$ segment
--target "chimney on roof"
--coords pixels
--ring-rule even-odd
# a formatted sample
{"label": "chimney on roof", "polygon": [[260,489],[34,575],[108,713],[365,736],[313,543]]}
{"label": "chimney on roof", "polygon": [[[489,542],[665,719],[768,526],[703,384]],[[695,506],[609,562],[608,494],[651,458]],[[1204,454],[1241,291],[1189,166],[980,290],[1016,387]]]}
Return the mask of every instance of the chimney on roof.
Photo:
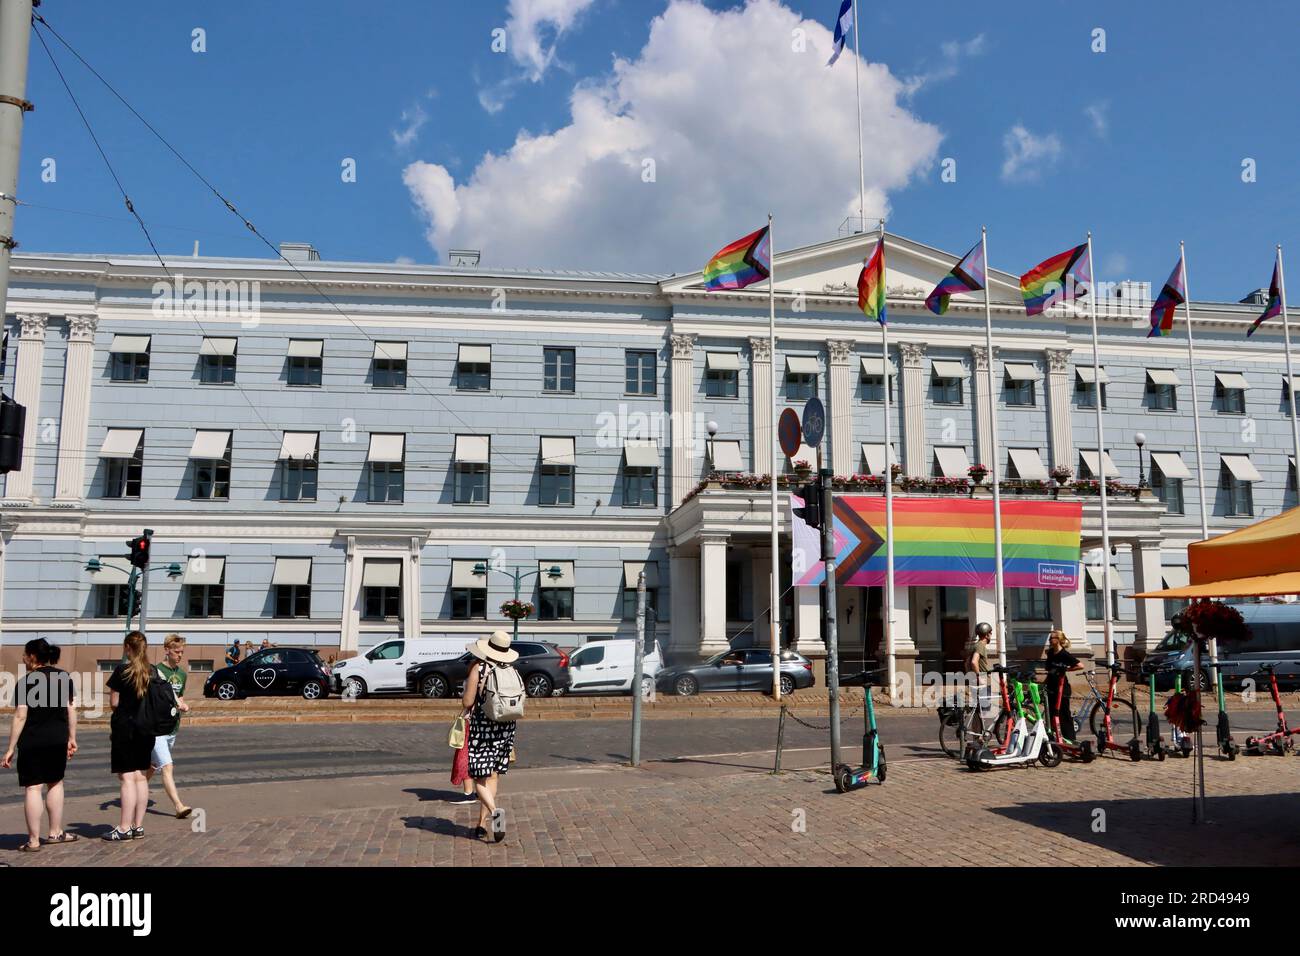
{"label": "chimney on roof", "polygon": [[1247,296],[1240,300],[1240,304],[1247,304],[1264,306],[1268,304],[1269,298],[1268,290],[1260,288],[1251,292]]}
{"label": "chimney on roof", "polygon": [[279,246],[280,256],[291,262],[315,262],[321,260],[318,252],[310,243],[282,242]]}
{"label": "chimney on roof", "polygon": [[479,250],[462,249],[452,249],[448,251],[448,264],[454,266],[476,267],[479,263],[481,254]]}

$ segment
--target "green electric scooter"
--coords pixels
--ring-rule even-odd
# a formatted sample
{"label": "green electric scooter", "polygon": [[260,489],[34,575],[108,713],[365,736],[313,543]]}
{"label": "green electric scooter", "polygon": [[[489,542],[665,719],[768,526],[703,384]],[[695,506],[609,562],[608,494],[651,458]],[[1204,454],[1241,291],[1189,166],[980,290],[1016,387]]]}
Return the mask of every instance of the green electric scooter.
{"label": "green electric scooter", "polygon": [[1235,744],[1231,733],[1228,716],[1225,705],[1225,697],[1223,675],[1223,665],[1204,662],[1201,666],[1214,668],[1215,672],[1218,713],[1216,729],[1216,735],[1219,751],[1230,761],[1235,759],[1240,750],[1240,746]]}
{"label": "green electric scooter", "polygon": [[864,690],[864,732],[862,740],[862,765],[856,768],[846,764],[838,765],[834,771],[834,780],[837,791],[843,793],[862,788],[873,780],[879,784],[885,783],[887,771],[885,752],[879,738],[871,692],[872,686],[868,676],[881,671],[864,671],[841,680],[840,686],[862,686]]}
{"label": "green electric scooter", "polygon": [[1146,731],[1146,749],[1149,757],[1162,761],[1166,758],[1166,746],[1160,732],[1159,719],[1156,706],[1155,687],[1155,673],[1153,669],[1148,677],[1149,685],[1149,713]]}

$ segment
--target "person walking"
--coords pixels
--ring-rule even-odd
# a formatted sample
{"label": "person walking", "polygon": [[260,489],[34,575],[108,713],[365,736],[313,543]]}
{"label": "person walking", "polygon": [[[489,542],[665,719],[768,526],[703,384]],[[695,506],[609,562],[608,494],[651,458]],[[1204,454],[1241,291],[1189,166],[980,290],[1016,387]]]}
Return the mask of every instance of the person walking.
{"label": "person walking", "polygon": [[241,645],[236,638],[225,652],[225,663],[227,667],[235,666],[241,661]]}
{"label": "person walking", "polygon": [[145,635],[139,631],[132,631],[126,637],[123,644],[125,661],[113,671],[108,681],[112,714],[110,722],[110,770],[120,779],[120,824],[103,837],[104,841],[117,842],[144,838],[143,821],[149,798],[149,782],[148,778],[155,741],[154,737],[143,733],[135,726],[134,720],[155,670],[147,659],[148,644]]}
{"label": "person walking", "polygon": [[1068,741],[1073,741],[1077,733],[1071,711],[1071,692],[1068,676],[1068,671],[1077,671],[1083,668],[1078,658],[1069,652],[1071,642],[1063,630],[1054,629],[1049,633],[1048,650],[1046,654],[1047,676],[1046,682],[1048,703],[1049,722],[1053,721],[1058,711],[1057,696],[1059,691],[1061,698],[1059,706],[1061,736]]}
{"label": "person walking", "polygon": [[180,727],[181,715],[190,709],[183,697],[188,677],[183,665],[186,648],[186,640],[174,632],[164,639],[164,661],[157,666],[158,673],[171,684],[176,697],[178,713],[175,724],[168,735],[155,738],[151,759],[151,767],[146,773],[146,779],[150,781],[156,772],[161,772],[164,789],[172,803],[177,819],[184,819],[190,816],[192,808],[184,804],[180,798],[174,780],[172,753]]}
{"label": "person walking", "polygon": [[[68,673],[55,667],[59,657],[58,648],[40,638],[25,644],[23,658],[27,671],[17,689],[15,714],[11,726],[9,744],[0,761],[0,769],[13,767],[16,750],[18,782],[25,792],[25,815],[29,840],[18,849],[24,852],[40,851],[42,844],[76,843],[78,837],[63,830],[64,789],[63,784],[68,760],[77,752],[76,733],[77,726],[73,683]],[[43,809],[49,821],[48,838],[43,842],[40,835]]]}
{"label": "person walking", "polygon": [[477,838],[486,838],[490,820],[494,842],[501,842],[505,837],[504,814],[496,803],[499,776],[507,772],[516,734],[516,721],[492,721],[484,712],[484,698],[490,674],[497,668],[509,668],[519,656],[519,652],[511,648],[512,638],[508,632],[497,630],[488,639],[481,639],[468,645],[467,651],[480,662],[471,667],[462,696],[464,715],[468,717],[468,771],[480,804],[478,825],[475,832]]}

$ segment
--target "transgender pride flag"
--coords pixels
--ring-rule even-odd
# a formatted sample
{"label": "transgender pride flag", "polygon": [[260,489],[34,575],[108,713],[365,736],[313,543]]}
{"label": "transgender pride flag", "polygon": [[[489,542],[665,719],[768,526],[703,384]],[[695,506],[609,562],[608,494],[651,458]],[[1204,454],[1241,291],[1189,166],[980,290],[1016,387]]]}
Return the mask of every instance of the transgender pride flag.
{"label": "transgender pride flag", "polygon": [[983,290],[986,285],[986,273],[983,241],[972,248],[943,280],[934,288],[925,301],[926,307],[939,316],[946,313],[951,295],[960,293]]}
{"label": "transgender pride flag", "polygon": [[1174,314],[1178,306],[1186,302],[1186,294],[1184,276],[1184,264],[1181,257],[1156,300],[1150,312],[1150,320],[1151,328],[1147,337],[1162,337],[1171,334],[1173,328]]}

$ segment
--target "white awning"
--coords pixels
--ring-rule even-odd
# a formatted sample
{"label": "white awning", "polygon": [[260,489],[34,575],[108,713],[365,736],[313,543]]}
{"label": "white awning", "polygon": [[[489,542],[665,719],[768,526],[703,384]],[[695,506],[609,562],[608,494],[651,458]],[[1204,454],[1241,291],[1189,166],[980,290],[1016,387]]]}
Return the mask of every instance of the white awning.
{"label": "white awning", "polygon": [[1153,383],[1159,385],[1179,385],[1180,381],[1176,372],[1169,369],[1147,369],[1147,377]]}
{"label": "white awning", "polygon": [[723,472],[737,472],[745,470],[741,458],[740,441],[724,440],[714,440],[709,442],[710,456],[713,470]]}
{"label": "white awning", "polygon": [[132,335],[114,334],[110,348],[110,353],[133,354],[140,354],[147,353],[150,349],[151,336],[147,335],[140,336]]}
{"label": "white awning", "polygon": [[1047,480],[1049,475],[1037,449],[1013,448],[1007,450],[1017,478],[1021,480]]}
{"label": "white awning", "polygon": [[1216,380],[1220,387],[1226,390],[1231,389],[1238,389],[1242,390],[1249,389],[1249,382],[1242,373],[1232,372],[1216,372],[1215,375]]}
{"label": "white awning", "polygon": [[109,428],[99,453],[99,458],[116,459],[129,459],[134,457],[143,435],[143,429],[119,429]]}
{"label": "white awning", "polygon": [[1262,481],[1262,477],[1253,464],[1248,455],[1232,454],[1221,455],[1222,462],[1237,480],[1249,482]]}
{"label": "white awning", "polygon": [[404,461],[404,452],[405,434],[371,433],[368,452],[368,461],[374,463],[399,463]]}
{"label": "white awning", "polygon": [[221,584],[224,572],[225,558],[194,555],[188,559],[181,583],[186,586],[193,585],[214,585]]}
{"label": "white awning", "polygon": [[[1076,366],[1076,373],[1079,381],[1089,384],[1092,384],[1097,376],[1097,369],[1093,366]],[[1109,384],[1109,378],[1104,366],[1100,370],[1100,380],[1102,384]]]}
{"label": "white awning", "polygon": [[706,368],[713,370],[736,371],[740,370],[740,363],[739,354],[732,352],[707,352],[706,357]]}
{"label": "white awning", "polygon": [[452,559],[451,587],[458,588],[487,589],[488,583],[488,575],[485,568],[484,574],[474,574],[474,568],[480,564],[487,565],[487,560],[467,559]]}
{"label": "white awning", "polygon": [[310,584],[312,565],[312,559],[308,557],[277,557],[272,582],[273,586],[288,585],[306,586]]}
{"label": "white awning", "polygon": [[[1098,590],[1102,589],[1104,583],[1103,568],[1100,564],[1096,565],[1085,564],[1085,568],[1089,578]],[[1109,564],[1110,587],[1112,591],[1126,589],[1123,578],[1119,570],[1114,564]]]}
{"label": "white awning", "polygon": [[454,455],[457,462],[487,464],[490,459],[490,436],[458,435],[455,440],[455,446]]}
{"label": "white awning", "polygon": [[571,437],[542,437],[540,452],[542,465],[547,465],[576,467],[575,439]]}
{"label": "white awning", "polygon": [[624,445],[625,464],[630,467],[657,468],[661,465],[660,451],[657,445],[653,443],[628,441]]}
{"label": "white awning", "polygon": [[1163,584],[1165,588],[1176,588],[1187,587],[1189,584],[1189,568],[1182,566],[1168,566],[1161,569],[1161,573]]}
{"label": "white awning", "polygon": [[[1300,375],[1293,375],[1291,379],[1292,391],[1300,387]],[[1284,389],[1286,385],[1286,378],[1284,374],[1283,379]]]}
{"label": "white awning", "polygon": [[283,435],[281,448],[279,453],[278,460],[285,461],[312,461],[317,459],[318,439],[318,432],[300,432],[286,431]]}
{"label": "white awning", "polygon": [[1007,362],[1004,366],[1006,378],[1015,381],[1036,381],[1041,377],[1038,369],[1032,364]]}
{"label": "white awning", "polygon": [[817,358],[806,356],[786,356],[786,368],[787,374],[819,374],[820,368]]}
{"label": "white awning", "polygon": [[624,573],[624,587],[633,589],[637,587],[638,577],[643,569],[645,573],[647,590],[659,587],[658,568],[658,562],[623,561]]}
{"label": "white awning", "polygon": [[374,346],[373,360],[386,360],[405,361],[407,357],[407,342],[376,342]]}
{"label": "white awning", "polygon": [[1159,468],[1160,472],[1167,478],[1174,479],[1190,479],[1191,475],[1180,454],[1176,452],[1152,452],[1151,457],[1153,465]]}
{"label": "white awning", "polygon": [[202,341],[200,355],[231,356],[236,354],[238,338],[206,337]]}
{"label": "white awning", "polygon": [[458,351],[458,364],[491,364],[491,346],[460,345]]}
{"label": "white awning", "polygon": [[382,559],[366,558],[364,564],[362,582],[362,587],[388,587],[395,588],[401,586],[402,559]]}
{"label": "white awning", "polygon": [[962,362],[954,360],[945,360],[935,359],[931,362],[933,377],[950,379],[966,377],[967,372]]}
{"label": "white awning", "polygon": [[189,455],[190,459],[211,460],[219,460],[225,457],[230,443],[231,431],[196,430],[195,437]]}
{"label": "white awning", "polygon": [[[866,462],[868,474],[884,476],[886,467],[884,447],[883,443],[863,443],[861,447],[862,455]],[[898,464],[896,451],[892,443],[889,450],[889,465]]]}
{"label": "white awning", "polygon": [[[863,357],[861,360],[861,369],[862,375],[876,377],[884,377],[887,368],[885,360],[879,357]],[[892,364],[888,366],[888,373],[892,376],[894,370]]]}
{"label": "white awning", "polygon": [[323,353],[323,340],[313,340],[295,339],[290,341],[287,353],[288,357],[298,357],[321,358]]}
{"label": "white awning", "polygon": [[[574,561],[538,561],[539,588],[575,588]],[[558,567],[561,572],[559,578],[552,578],[549,572],[552,567]]]}
{"label": "white awning", "polygon": [[967,478],[970,464],[964,447],[935,447],[934,452],[941,473],[944,477],[959,478]]}
{"label": "white awning", "polygon": [[111,561],[122,562],[121,556],[100,556],[101,565],[100,570],[92,574],[91,580],[94,585],[125,585],[129,583],[129,570],[109,563]]}
{"label": "white awning", "polygon": [[[1080,454],[1090,474],[1095,478],[1099,476],[1099,471],[1096,450],[1081,450]],[[1104,461],[1105,474],[1107,478],[1119,476],[1119,472],[1108,452],[1104,452]]]}

